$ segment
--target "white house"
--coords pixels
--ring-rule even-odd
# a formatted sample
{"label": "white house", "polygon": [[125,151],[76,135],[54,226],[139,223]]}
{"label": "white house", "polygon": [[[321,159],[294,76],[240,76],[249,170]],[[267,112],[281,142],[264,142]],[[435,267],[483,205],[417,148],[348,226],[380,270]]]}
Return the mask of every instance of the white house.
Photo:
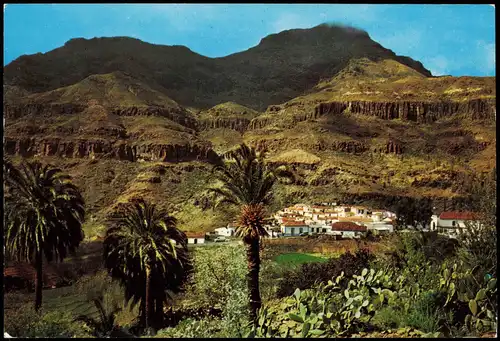
{"label": "white house", "polygon": [[264,226],[265,229],[268,234],[269,235],[265,237],[267,238],[271,238],[271,239],[280,237],[281,233],[279,229],[280,228],[268,226]]}
{"label": "white house", "polygon": [[343,208],[338,211],[338,217],[347,217],[352,216],[356,213],[352,212],[355,211],[350,207],[341,207]]}
{"label": "white house", "polygon": [[325,234],[329,234],[331,231],[331,226],[329,225],[324,221],[318,221],[320,222],[315,222],[309,226],[310,233]]}
{"label": "white house", "polygon": [[305,232],[309,233],[309,226],[303,222],[287,222],[281,225],[281,231],[282,235],[287,236],[297,236]]}
{"label": "white house", "polygon": [[375,221],[371,223],[366,223],[367,229],[368,231],[372,231],[376,235],[388,233],[392,233],[394,232],[394,228],[393,224],[388,222],[383,222]]}
{"label": "white house", "polygon": [[434,214],[431,218],[431,225],[430,227],[431,231],[437,231],[440,233],[446,234],[451,237],[456,237],[462,228],[466,228],[465,222],[472,222],[477,220],[476,213],[471,212],[446,211],[448,212],[443,212],[438,216]]}
{"label": "white house", "polygon": [[372,211],[371,217],[373,221],[382,221],[384,214],[384,212],[380,211]]}
{"label": "white house", "polygon": [[367,209],[364,207],[358,206],[354,206],[353,208],[352,206],[351,212],[353,212],[355,216],[362,217],[366,217],[367,213]]}
{"label": "white house", "polygon": [[394,219],[396,218],[396,214],[392,212],[388,211],[384,211],[383,213],[383,217],[386,218]]}
{"label": "white house", "polygon": [[332,232],[340,232],[344,238],[358,238],[366,234],[367,230],[367,226],[359,225],[353,222],[345,221],[341,221],[343,222],[337,222],[331,225]]}
{"label": "white house", "polygon": [[215,231],[219,236],[224,236],[229,237],[234,236],[235,232],[235,228],[233,227],[223,227],[219,228],[216,228]]}
{"label": "white house", "polygon": [[205,243],[205,233],[201,232],[186,232],[186,235],[188,239],[188,244],[201,244]]}

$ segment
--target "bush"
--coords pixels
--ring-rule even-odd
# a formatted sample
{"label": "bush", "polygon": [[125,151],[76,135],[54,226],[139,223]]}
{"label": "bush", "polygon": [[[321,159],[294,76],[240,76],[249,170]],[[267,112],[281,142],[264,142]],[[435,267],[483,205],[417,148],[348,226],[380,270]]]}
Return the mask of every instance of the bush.
{"label": "bush", "polygon": [[[412,298],[419,296],[421,292],[417,284],[409,282],[406,276],[389,271],[385,272],[365,268],[356,275],[345,277],[343,273],[326,284],[322,284],[303,291],[296,289],[292,295],[266,304],[259,312],[258,325],[254,327],[251,334],[260,337],[292,337],[296,336],[309,337],[329,337],[348,336],[370,327],[372,317],[384,307],[390,307],[394,310],[404,314],[410,310]],[[343,280],[347,280],[347,284],[341,285]]]}
{"label": "bush", "polygon": [[422,294],[411,307],[407,314],[403,319],[404,326],[412,327],[427,333],[437,332],[440,326],[440,318],[443,314],[441,308],[444,303],[443,297],[439,292],[429,291]]}
{"label": "bush", "polygon": [[5,331],[14,337],[63,337],[67,338],[80,337],[91,337],[90,331],[83,323],[73,321],[74,317],[68,312],[55,311],[46,313],[42,312],[35,312],[31,303],[28,305],[22,305],[19,309],[10,311],[5,317]]}
{"label": "bush", "polygon": [[[312,288],[315,283],[325,283],[334,278],[340,275],[343,270],[346,277],[350,277],[363,269],[368,267],[370,263],[375,257],[366,250],[359,250],[354,255],[350,253],[346,253],[335,259],[330,259],[326,262],[322,263],[308,263],[304,264],[298,269],[285,272],[282,280],[278,283],[277,296],[282,297],[291,295],[297,288],[302,290]],[[345,278],[341,284],[345,284]]]}
{"label": "bush", "polygon": [[194,269],[190,283],[183,304],[186,307],[212,307],[221,309],[223,317],[220,329],[229,337],[241,337],[241,332],[248,322],[247,318],[248,314],[248,295],[246,278],[247,270],[247,265],[244,247],[240,245],[225,245],[220,246],[197,248],[194,253]]}
{"label": "bush", "polygon": [[221,330],[222,321],[218,319],[207,318],[199,320],[189,318],[180,322],[177,326],[163,329],[159,330],[155,337],[162,338],[197,338],[220,337],[229,337],[222,335]]}
{"label": "bush", "polygon": [[383,330],[400,328],[403,324],[401,313],[393,307],[384,307],[377,311],[374,316],[371,322],[376,326],[380,327]]}
{"label": "bush", "polygon": [[479,282],[487,273],[494,277],[497,277],[497,230],[495,226],[489,226],[478,223],[466,223],[466,227],[459,237],[460,246],[458,250],[458,259],[462,261],[469,269],[474,269],[474,275]]}
{"label": "bush", "polygon": [[284,274],[287,270],[282,266],[276,262],[270,259],[266,259],[261,262],[260,281],[260,288],[261,298],[263,302],[276,298],[276,294],[279,286],[279,280],[284,277]]}

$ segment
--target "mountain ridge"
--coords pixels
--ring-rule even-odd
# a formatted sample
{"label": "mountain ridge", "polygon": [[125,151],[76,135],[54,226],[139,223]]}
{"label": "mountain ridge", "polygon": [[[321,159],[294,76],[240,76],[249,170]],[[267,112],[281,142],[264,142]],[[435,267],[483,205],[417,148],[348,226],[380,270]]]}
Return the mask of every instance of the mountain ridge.
{"label": "mountain ridge", "polygon": [[[181,228],[188,230],[208,230],[231,221],[234,212],[209,211],[210,198],[205,191],[210,180],[210,169],[222,154],[244,142],[266,153],[268,161],[289,166],[295,177],[294,182],[276,187],[274,209],[298,201],[321,202],[347,199],[377,201],[379,206],[387,198],[405,196],[433,198],[436,203],[466,195],[468,180],[473,174],[491,171],[496,159],[496,131],[495,127],[496,77],[429,77],[425,71],[418,72],[418,61],[404,63],[362,31],[345,32],[346,28],[317,27],[286,31],[263,39],[259,45],[239,53],[214,59],[201,56],[183,47],[160,47],[126,38],[96,40],[91,43],[77,39],[47,55],[35,55],[9,65],[4,83],[5,153],[16,160],[39,158],[58,166],[71,174],[84,193],[92,223],[85,229],[92,232],[116,203],[140,196],[153,199],[179,217]],[[23,85],[40,90],[27,92]]]}
{"label": "mountain ridge", "polygon": [[42,92],[74,84],[93,74],[106,74],[120,70],[142,81],[153,80],[167,90],[165,94],[182,105],[207,109],[220,103],[232,101],[261,111],[269,105],[288,100],[300,94],[314,85],[322,78],[335,75],[348,60],[357,56],[365,56],[373,59],[388,58],[405,63],[426,76],[432,76],[420,63],[408,57],[399,56],[370,39],[368,34],[354,34],[345,28],[320,25],[311,29],[288,30],[263,38],[259,44],[247,50],[223,57],[211,58],[200,55],[181,45],[161,45],[147,43],[135,38],[122,37],[85,39],[81,38],[72,39],[62,46],[46,53],[19,57],[4,67],[4,84],[17,86],[29,92]]}

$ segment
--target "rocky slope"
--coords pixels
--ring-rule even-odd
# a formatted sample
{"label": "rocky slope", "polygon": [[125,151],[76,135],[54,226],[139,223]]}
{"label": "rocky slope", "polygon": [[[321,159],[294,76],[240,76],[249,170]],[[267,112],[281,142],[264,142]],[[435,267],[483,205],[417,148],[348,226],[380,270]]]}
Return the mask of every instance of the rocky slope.
{"label": "rocky slope", "polygon": [[42,55],[24,56],[6,66],[4,81],[5,154],[17,161],[27,158],[39,158],[59,166],[69,172],[83,191],[90,215],[86,228],[89,235],[98,232],[106,215],[117,203],[141,196],[154,200],[174,212],[185,230],[209,229],[231,221],[234,213],[231,209],[211,210],[206,188],[210,181],[210,169],[223,153],[244,142],[266,151],[269,163],[288,166],[295,175],[295,181],[277,186],[275,208],[297,201],[320,202],[342,199],[367,200],[375,205],[386,205],[387,199],[402,196],[425,196],[434,198],[437,206],[446,199],[463,197],[471,174],[491,171],[496,161],[496,81],[494,77],[434,77],[418,62],[398,56],[371,40],[365,31],[323,25],[307,30],[290,30],[264,38],[257,47],[227,57],[211,59],[196,54],[184,47],[152,45],[128,38],[75,39],[60,48]]}

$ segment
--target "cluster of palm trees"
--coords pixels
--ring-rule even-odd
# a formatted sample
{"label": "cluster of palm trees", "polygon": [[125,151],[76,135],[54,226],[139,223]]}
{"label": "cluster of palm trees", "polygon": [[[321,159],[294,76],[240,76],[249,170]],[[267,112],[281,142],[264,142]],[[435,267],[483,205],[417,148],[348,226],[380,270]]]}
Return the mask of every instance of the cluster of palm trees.
{"label": "cluster of palm trees", "polygon": [[[185,233],[176,228],[176,219],[147,201],[139,199],[120,206],[108,219],[108,227],[104,241],[104,263],[112,278],[120,282],[124,288],[126,299],[136,304],[140,302],[140,317],[145,327],[161,327],[164,307],[173,293],[181,291],[192,270]],[[31,263],[36,268],[35,293],[35,309],[39,310],[42,304],[42,288],[43,262],[62,261],[80,245],[84,238],[82,227],[85,216],[84,200],[78,188],[73,185],[70,177],[59,169],[33,161],[22,163],[18,168],[4,158],[5,208],[5,227],[4,234],[6,250],[13,258]],[[216,205],[223,204],[237,205],[241,208],[237,233],[245,243],[248,265],[249,311],[250,319],[254,321],[261,304],[259,285],[260,255],[260,238],[266,235],[263,222],[265,212],[264,206],[272,200],[272,188],[278,178],[291,175],[285,169],[272,167],[264,161],[264,155],[242,143],[237,149],[222,156],[213,171],[217,183],[208,189],[214,194]]]}

